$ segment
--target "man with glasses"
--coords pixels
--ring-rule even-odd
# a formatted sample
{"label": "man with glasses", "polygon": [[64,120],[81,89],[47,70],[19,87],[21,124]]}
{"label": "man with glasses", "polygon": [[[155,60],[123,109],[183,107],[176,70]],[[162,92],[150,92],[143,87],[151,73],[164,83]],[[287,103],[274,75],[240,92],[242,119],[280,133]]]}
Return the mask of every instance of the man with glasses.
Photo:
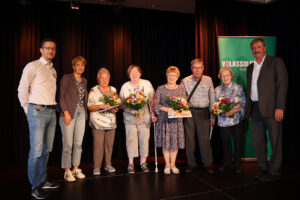
{"label": "man with glasses", "polygon": [[49,155],[52,149],[56,126],[56,116],[55,109],[57,104],[55,100],[56,92],[56,81],[57,77],[56,70],[54,69],[52,61],[56,53],[56,44],[54,40],[50,39],[46,39],[41,42],[40,50],[41,54],[40,59],[30,62],[25,67],[18,88],[18,95],[20,103],[23,108],[28,121],[30,137],[30,148],[28,160],[28,174],[29,180],[32,186],[32,196],[37,199],[43,199],[47,197],[45,189],[57,188],[59,185],[47,181],[47,166]]}
{"label": "man with glasses", "polygon": [[212,79],[208,76],[203,75],[204,67],[203,60],[198,58],[191,60],[191,69],[193,74],[183,79],[181,83],[185,88],[187,93],[188,98],[187,100],[192,114],[192,118],[186,118],[184,121],[186,143],[186,147],[187,165],[186,172],[191,172],[197,166],[195,156],[195,148],[196,144],[195,137],[195,131],[197,136],[201,158],[202,162],[208,173],[212,174],[214,171],[212,167],[213,160],[212,155],[212,151],[210,141],[210,124],[214,124],[214,121],[210,120],[210,113],[209,109],[215,101],[215,94]]}

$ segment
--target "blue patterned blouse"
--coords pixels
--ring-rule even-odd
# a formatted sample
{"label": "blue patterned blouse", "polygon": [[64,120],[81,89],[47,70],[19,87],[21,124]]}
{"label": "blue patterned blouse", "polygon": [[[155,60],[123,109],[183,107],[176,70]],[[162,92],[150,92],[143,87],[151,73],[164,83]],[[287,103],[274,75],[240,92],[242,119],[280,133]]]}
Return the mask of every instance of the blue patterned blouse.
{"label": "blue patterned blouse", "polygon": [[241,111],[236,113],[235,113],[234,117],[218,116],[218,126],[222,127],[226,127],[235,125],[237,124],[244,119],[245,104],[245,100],[246,101],[244,92],[242,86],[233,82],[226,86],[223,84],[215,88],[215,94],[216,100],[217,102],[220,97],[235,99],[239,98],[238,99],[241,103]]}

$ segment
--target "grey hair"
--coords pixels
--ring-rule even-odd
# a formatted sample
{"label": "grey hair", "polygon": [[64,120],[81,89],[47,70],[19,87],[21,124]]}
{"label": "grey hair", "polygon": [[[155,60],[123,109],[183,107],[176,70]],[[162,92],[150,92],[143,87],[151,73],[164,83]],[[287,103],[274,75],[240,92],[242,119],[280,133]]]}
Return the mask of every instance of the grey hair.
{"label": "grey hair", "polygon": [[110,73],[108,69],[104,67],[102,67],[98,70],[97,75],[97,80],[98,80],[101,73],[107,73],[110,77]]}
{"label": "grey hair", "polygon": [[218,74],[218,78],[221,79],[221,76],[222,72],[227,71],[229,71],[231,76],[232,76],[232,79],[235,75],[235,74],[232,69],[229,68],[229,67],[225,67],[220,69]]}

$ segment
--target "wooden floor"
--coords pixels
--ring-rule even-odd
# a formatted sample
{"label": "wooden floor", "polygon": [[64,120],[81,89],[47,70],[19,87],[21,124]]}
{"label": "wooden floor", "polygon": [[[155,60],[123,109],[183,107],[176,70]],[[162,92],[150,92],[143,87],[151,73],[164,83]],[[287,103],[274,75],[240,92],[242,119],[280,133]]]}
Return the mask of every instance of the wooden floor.
{"label": "wooden floor", "polygon": [[[242,164],[242,174],[237,174],[231,170],[223,172],[216,171],[214,174],[209,174],[201,167],[191,173],[184,173],[184,163],[178,163],[178,166],[181,171],[180,175],[165,175],[163,172],[164,165],[160,162],[158,173],[154,172],[154,163],[151,161],[149,165],[151,172],[147,173],[142,173],[137,165],[136,168],[136,173],[132,175],[127,174],[126,169],[127,161],[115,161],[114,165],[118,171],[113,174],[109,174],[102,170],[100,176],[94,176],[92,173],[92,164],[80,166],[87,176],[85,180],[78,180],[72,183],[65,182],[63,179],[63,170],[58,167],[48,167],[48,173],[49,179],[61,184],[60,188],[49,191],[49,199],[58,200],[62,199],[65,200],[124,200],[168,200],[174,199],[183,200],[195,199],[208,200],[226,200],[230,199],[251,200],[273,200],[282,199],[286,200],[293,199],[300,199],[300,170],[292,166],[283,166],[282,175],[279,180],[262,182],[255,180],[254,176],[259,170],[258,165],[254,162]],[[1,195],[8,198],[0,198],[3,199],[31,199],[31,191],[27,176],[26,170],[8,170],[6,171],[0,171],[1,182]],[[219,168],[216,164],[215,168]]]}

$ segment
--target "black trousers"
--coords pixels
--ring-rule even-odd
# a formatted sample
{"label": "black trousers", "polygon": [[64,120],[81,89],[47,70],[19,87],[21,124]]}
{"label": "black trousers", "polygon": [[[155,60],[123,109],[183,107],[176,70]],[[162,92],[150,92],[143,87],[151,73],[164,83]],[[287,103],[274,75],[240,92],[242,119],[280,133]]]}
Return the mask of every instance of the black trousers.
{"label": "black trousers", "polygon": [[[275,175],[279,175],[282,161],[282,122],[275,121],[275,117],[267,118],[261,116],[259,109],[258,103],[253,103],[252,110],[251,118],[252,138],[254,148],[256,156],[258,163],[263,170],[267,170],[271,172],[271,173]],[[269,136],[272,152],[270,163],[267,162],[267,141],[266,130],[270,131],[269,132]]]}
{"label": "black trousers", "polygon": [[196,143],[195,138],[195,134],[197,134],[197,136],[202,162],[205,167],[209,167],[213,164],[212,152],[209,135],[210,123],[210,113],[208,108],[204,109],[191,109],[192,117],[193,118],[187,118],[184,120],[186,147],[187,165],[193,167],[197,166],[194,152],[195,154],[195,149]]}
{"label": "black trousers", "polygon": [[[220,132],[223,149],[223,163],[224,167],[230,167],[232,162],[232,157],[234,161],[234,168],[236,169],[240,169],[241,165],[241,151],[242,135],[243,121],[238,124],[233,126],[225,127],[220,127]],[[233,141],[233,154],[232,151],[232,139]]]}

